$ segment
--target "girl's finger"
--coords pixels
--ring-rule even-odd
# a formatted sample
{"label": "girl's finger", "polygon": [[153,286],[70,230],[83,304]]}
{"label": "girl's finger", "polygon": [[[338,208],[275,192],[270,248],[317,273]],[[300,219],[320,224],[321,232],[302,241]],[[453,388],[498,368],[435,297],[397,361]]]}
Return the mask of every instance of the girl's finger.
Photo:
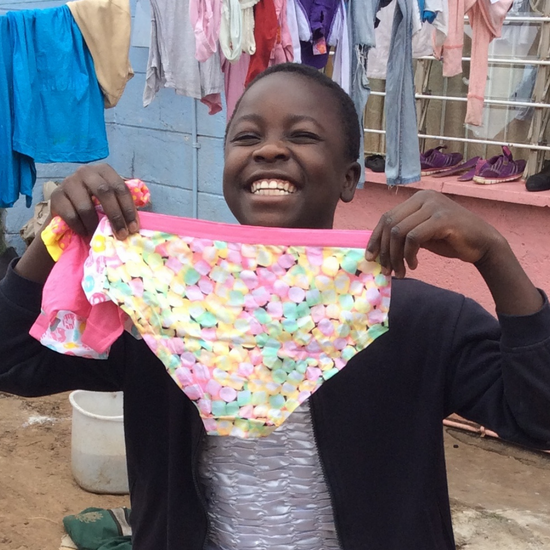
{"label": "girl's finger", "polygon": [[78,190],[74,190],[71,194],[67,193],[67,189],[71,186],[64,187],[62,184],[51,196],[52,214],[60,216],[74,232],[84,236],[93,233],[97,224],[97,216],[91,198],[84,187],[80,186]]}
{"label": "girl's finger", "polygon": [[383,215],[375,228],[367,246],[366,259],[371,260],[379,256],[380,262],[385,269],[385,274],[390,274],[393,269],[400,276],[404,276],[405,268],[403,261],[404,238],[403,234],[410,230],[409,225],[403,227],[403,220],[411,219],[411,224],[420,223],[427,214],[423,208],[426,198],[426,193],[418,192],[403,203],[398,205]]}
{"label": "girl's finger", "polygon": [[118,238],[123,239],[127,237],[129,233],[124,213],[119,200],[126,192],[130,197],[130,202],[132,199],[130,193],[123,181],[115,183],[107,182],[100,174],[94,173],[86,181],[86,185],[89,191],[99,202],[112,227],[114,232]]}
{"label": "girl's finger", "polygon": [[103,177],[105,181],[110,182],[113,192],[118,204],[118,209],[122,215],[124,226],[131,233],[137,232],[139,228],[139,219],[137,210],[131,193],[123,179],[108,165],[102,165],[100,169],[100,173]]}
{"label": "girl's finger", "polygon": [[382,232],[382,229],[380,221],[379,222],[373,231],[370,238],[366,248],[365,258],[369,261],[374,261],[378,256],[380,249],[380,240]]}
{"label": "girl's finger", "polygon": [[418,263],[416,257],[420,244],[418,237],[418,228],[422,226],[429,218],[429,212],[425,209],[420,208],[393,226],[391,232],[390,256],[392,268],[395,272],[396,277],[401,278],[406,274],[405,260],[411,269],[415,269]]}

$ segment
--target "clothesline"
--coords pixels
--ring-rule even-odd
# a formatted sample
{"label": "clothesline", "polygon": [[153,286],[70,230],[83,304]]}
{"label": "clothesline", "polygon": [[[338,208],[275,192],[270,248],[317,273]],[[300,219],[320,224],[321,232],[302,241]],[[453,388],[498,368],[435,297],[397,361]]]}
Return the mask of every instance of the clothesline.
{"label": "clothesline", "polygon": [[[451,136],[431,135],[418,133],[418,137],[421,139],[431,139],[449,141],[455,141],[465,143],[476,143],[484,145],[494,145],[536,150],[541,151],[550,151],[550,146],[520,143],[516,143],[470,138],[464,138]],[[369,128],[363,128],[364,132],[376,134],[387,134],[384,130],[373,129]]]}
{"label": "clothesline", "polygon": [[[550,108],[550,104],[546,103],[537,103],[516,101],[492,100],[486,99],[484,104],[491,105],[536,108],[543,108],[547,109]],[[415,94],[415,99],[423,99],[448,101],[467,102],[467,98],[463,97],[434,95],[430,94]],[[371,91],[371,95],[385,97],[386,93],[385,92]]]}
{"label": "clothesline", "polygon": [[505,23],[522,22],[550,22],[550,16],[508,16],[505,21]]}
{"label": "clothesline", "polygon": [[[525,58],[526,59],[510,58],[496,58],[488,58],[488,64],[504,64],[527,65],[550,66],[550,60],[531,59]],[[438,60],[433,56],[422,56],[416,59],[435,61]],[[462,57],[462,61],[471,61],[471,57]]]}

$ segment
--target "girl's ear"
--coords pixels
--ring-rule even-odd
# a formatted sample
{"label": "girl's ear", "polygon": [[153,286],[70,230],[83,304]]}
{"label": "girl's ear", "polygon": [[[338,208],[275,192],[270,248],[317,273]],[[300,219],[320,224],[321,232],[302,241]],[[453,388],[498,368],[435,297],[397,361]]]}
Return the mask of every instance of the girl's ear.
{"label": "girl's ear", "polygon": [[350,202],[353,199],[355,192],[360,176],[362,167],[358,162],[352,162],[348,167],[345,174],[345,178],[344,183],[341,190],[340,197],[341,200],[346,203]]}

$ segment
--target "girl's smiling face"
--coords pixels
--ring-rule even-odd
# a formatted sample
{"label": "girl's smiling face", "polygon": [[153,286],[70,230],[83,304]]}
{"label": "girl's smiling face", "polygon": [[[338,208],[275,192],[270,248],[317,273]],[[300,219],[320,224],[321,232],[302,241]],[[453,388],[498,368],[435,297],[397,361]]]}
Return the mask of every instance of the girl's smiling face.
{"label": "girl's smiling face", "polygon": [[246,91],[230,124],[226,137],[223,185],[225,199],[232,212],[241,224],[278,227],[331,228],[335,209],[339,200],[349,202],[353,197],[361,169],[358,163],[346,156],[344,129],[338,105],[329,89],[302,75],[281,72],[268,75],[258,81]]}

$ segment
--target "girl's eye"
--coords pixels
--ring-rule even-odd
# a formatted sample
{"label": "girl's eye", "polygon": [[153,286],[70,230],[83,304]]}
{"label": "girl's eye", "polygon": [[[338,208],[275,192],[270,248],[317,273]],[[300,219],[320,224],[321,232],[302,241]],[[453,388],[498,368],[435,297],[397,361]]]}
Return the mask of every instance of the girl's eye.
{"label": "girl's eye", "polygon": [[320,141],[319,136],[315,134],[310,132],[301,131],[299,132],[294,132],[291,136],[291,140],[298,143],[314,143]]}
{"label": "girl's eye", "polygon": [[260,139],[258,135],[250,133],[244,133],[240,134],[237,134],[231,141],[235,143],[243,144],[254,143],[258,141]]}

